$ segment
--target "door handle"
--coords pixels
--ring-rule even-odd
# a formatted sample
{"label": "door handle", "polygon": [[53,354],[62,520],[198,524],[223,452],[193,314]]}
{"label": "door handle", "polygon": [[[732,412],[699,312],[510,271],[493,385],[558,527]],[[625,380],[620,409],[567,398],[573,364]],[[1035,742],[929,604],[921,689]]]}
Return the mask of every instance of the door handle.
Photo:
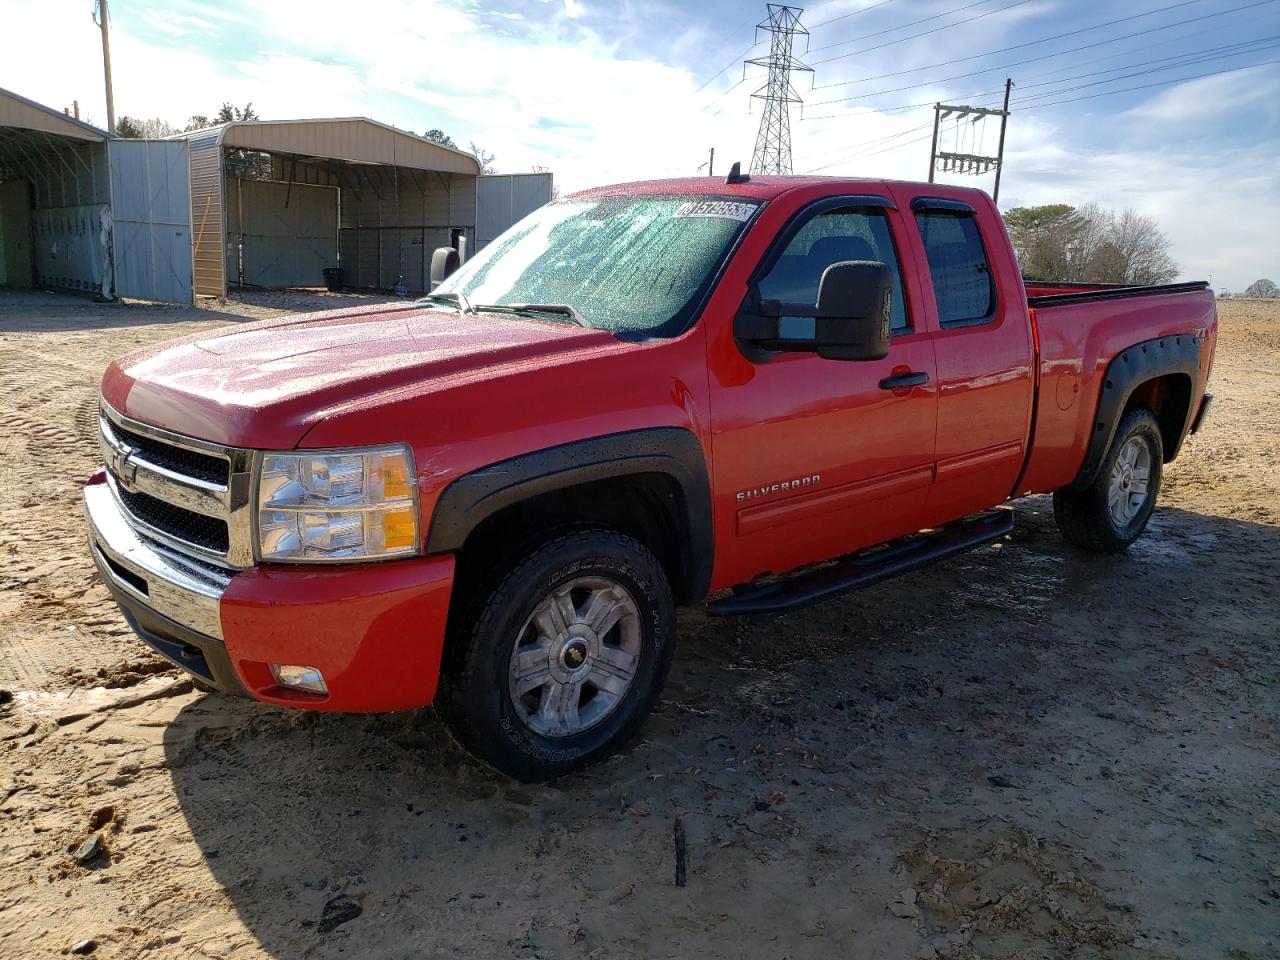
{"label": "door handle", "polygon": [[896,390],[914,387],[928,382],[930,378],[927,372],[907,372],[893,375],[883,379],[879,383],[880,388],[888,390]]}

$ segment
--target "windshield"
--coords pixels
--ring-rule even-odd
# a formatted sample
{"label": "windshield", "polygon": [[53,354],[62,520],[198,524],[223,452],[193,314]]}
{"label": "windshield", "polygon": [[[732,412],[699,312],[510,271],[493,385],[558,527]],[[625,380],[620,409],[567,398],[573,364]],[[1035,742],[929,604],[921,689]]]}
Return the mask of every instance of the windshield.
{"label": "windshield", "polygon": [[[496,239],[437,288],[435,294],[459,294],[478,309],[491,305],[555,305],[574,308],[585,325],[622,334],[673,336],[683,331],[715,271],[759,205],[752,202],[704,197],[619,196],[559,201],[540,208]],[[569,311],[558,315],[535,311],[538,316],[575,323]]]}

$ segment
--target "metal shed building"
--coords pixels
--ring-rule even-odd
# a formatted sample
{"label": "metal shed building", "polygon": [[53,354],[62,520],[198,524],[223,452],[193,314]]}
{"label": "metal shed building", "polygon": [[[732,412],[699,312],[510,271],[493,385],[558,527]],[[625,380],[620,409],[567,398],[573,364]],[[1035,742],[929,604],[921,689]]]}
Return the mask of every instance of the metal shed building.
{"label": "metal shed building", "polygon": [[432,250],[474,236],[476,221],[476,182],[481,166],[471,154],[433,143],[368,118],[268,121],[241,121],[179,135],[191,148],[191,214],[195,296],[222,297],[229,286],[289,287],[322,285],[324,268],[340,267],[347,287],[390,289],[400,280],[413,292],[427,287]]}
{"label": "metal shed building", "polygon": [[0,286],[25,287],[38,286],[52,290],[181,302],[191,301],[191,274],[187,144],[152,140],[125,140],[11,92],[0,89]]}
{"label": "metal shed building", "polygon": [[552,200],[554,196],[553,178],[551,172],[532,172],[519,174],[495,174],[482,176],[478,182],[477,202],[478,216],[474,248],[477,253],[511,226]]}
{"label": "metal shed building", "polygon": [[106,144],[110,134],[6,90],[0,90],[0,286],[29,287],[37,285],[63,290],[110,292],[109,231],[110,187]]}

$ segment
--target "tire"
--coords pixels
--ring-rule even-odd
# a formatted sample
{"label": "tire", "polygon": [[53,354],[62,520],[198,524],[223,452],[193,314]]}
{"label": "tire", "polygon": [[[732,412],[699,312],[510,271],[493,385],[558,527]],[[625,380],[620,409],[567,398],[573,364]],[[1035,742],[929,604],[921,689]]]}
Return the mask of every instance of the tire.
{"label": "tire", "polygon": [[[1153,415],[1145,409],[1134,409],[1124,415],[1093,483],[1081,491],[1058,490],[1053,498],[1055,520],[1063,536],[1071,543],[1096,553],[1114,553],[1124,550],[1143,533],[1156,503],[1162,478],[1163,442],[1158,423]],[[1145,479],[1145,490],[1136,490]]]}
{"label": "tire", "polygon": [[641,542],[614,531],[590,527],[561,535],[526,552],[490,590],[481,589],[474,603],[454,623],[436,707],[453,735],[465,749],[508,775],[527,782],[547,780],[597,760],[633,736],[653,706],[668,672],[674,650],[675,612],[670,584],[658,560]]}

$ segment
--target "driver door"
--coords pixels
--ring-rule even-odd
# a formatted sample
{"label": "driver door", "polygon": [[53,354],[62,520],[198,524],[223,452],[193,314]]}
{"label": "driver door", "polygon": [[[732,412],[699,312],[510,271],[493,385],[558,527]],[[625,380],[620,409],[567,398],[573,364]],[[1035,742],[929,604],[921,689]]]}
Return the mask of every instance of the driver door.
{"label": "driver door", "polygon": [[923,326],[924,311],[916,309],[917,288],[903,282],[899,251],[907,249],[902,232],[906,227],[888,199],[876,197],[825,198],[793,218],[752,274],[762,298],[816,304],[818,283],[827,265],[846,260],[878,260],[889,266],[893,277],[892,340],[888,356],[875,362],[820,359],[816,353],[780,352],[761,364],[736,356],[727,359],[736,369],[710,379],[715,489],[715,515],[718,545],[715,583],[730,584],[837,556],[917,530],[932,482],[938,402],[933,337]]}

